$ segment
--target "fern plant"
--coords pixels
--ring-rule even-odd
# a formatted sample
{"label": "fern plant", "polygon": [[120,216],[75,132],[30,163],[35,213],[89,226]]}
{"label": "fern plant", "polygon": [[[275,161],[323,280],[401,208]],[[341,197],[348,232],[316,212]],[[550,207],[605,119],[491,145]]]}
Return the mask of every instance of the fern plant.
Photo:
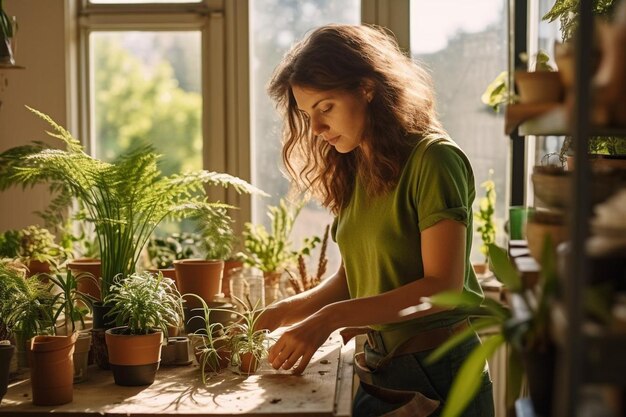
{"label": "fern plant", "polygon": [[201,210],[212,207],[208,212],[215,221],[220,221],[220,212],[216,208],[231,206],[218,202],[208,202],[203,185],[214,185],[233,188],[239,193],[264,193],[241,179],[227,174],[203,170],[168,176],[162,174],[157,164],[160,157],[149,145],[136,146],[111,163],[104,162],[85,153],[82,145],[66,130],[46,115],[29,107],[31,111],[49,123],[54,130],[48,134],[62,142],[66,149],[51,149],[37,143],[23,147],[10,149],[0,155],[0,161],[5,163],[0,170],[0,189],[16,184],[21,184],[25,187],[47,182],[58,194],[68,193],[79,200],[87,211],[87,220],[93,222],[100,252],[102,265],[102,296],[107,297],[116,277],[127,277],[132,275],[143,248],[159,223],[166,218],[178,219],[195,215]]}

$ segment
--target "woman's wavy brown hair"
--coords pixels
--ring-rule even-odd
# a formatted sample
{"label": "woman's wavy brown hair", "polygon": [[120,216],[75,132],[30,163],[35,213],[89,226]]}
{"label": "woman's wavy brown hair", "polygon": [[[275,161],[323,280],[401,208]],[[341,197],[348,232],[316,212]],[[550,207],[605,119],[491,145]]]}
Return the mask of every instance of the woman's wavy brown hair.
{"label": "woman's wavy brown hair", "polygon": [[[396,185],[407,158],[418,139],[430,133],[444,133],[434,110],[434,94],[430,76],[423,68],[401,52],[394,38],[378,27],[359,25],[332,25],[318,28],[292,47],[275,70],[268,87],[268,92],[285,118],[282,157],[289,176],[299,190],[313,195],[336,215],[349,203],[357,177],[371,196],[384,194]],[[324,91],[338,89],[357,94],[364,85],[372,88],[373,96],[368,106],[365,129],[362,143],[370,152],[364,153],[361,146],[346,154],[341,154],[324,140],[315,140],[307,116],[298,109],[292,90],[292,85]]]}

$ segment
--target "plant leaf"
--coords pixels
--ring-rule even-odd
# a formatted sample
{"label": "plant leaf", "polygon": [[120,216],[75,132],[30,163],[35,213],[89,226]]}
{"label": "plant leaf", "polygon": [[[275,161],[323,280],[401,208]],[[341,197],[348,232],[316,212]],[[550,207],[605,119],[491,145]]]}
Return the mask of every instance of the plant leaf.
{"label": "plant leaf", "polygon": [[494,244],[488,244],[489,252],[489,257],[492,269],[497,279],[505,285],[511,292],[520,292],[522,289],[522,285],[521,280],[516,270],[508,256],[506,250]]}
{"label": "plant leaf", "polygon": [[467,358],[459,370],[447,398],[446,404],[441,417],[456,417],[460,416],[479,390],[482,376],[485,366],[485,361],[492,356],[495,351],[505,342],[504,338],[501,334],[497,334],[488,338],[479,346],[474,349]]}

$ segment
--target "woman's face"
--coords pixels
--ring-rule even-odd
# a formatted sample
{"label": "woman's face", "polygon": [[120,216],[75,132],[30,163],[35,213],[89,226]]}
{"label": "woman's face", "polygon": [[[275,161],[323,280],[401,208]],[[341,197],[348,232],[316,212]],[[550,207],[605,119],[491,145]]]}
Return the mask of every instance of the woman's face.
{"label": "woman's face", "polygon": [[366,116],[366,111],[369,99],[365,90],[360,89],[355,92],[348,92],[344,90],[329,90],[325,91],[299,87],[294,85],[292,89],[298,108],[308,115],[312,132],[318,139],[324,140],[334,147],[339,153],[348,153],[361,145],[365,128]]}

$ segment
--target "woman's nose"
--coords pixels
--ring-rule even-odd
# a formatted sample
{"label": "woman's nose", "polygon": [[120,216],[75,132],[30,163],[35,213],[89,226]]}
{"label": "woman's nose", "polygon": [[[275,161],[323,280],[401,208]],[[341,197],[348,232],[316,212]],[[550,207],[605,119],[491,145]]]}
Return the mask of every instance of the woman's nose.
{"label": "woman's nose", "polygon": [[318,118],[314,118],[312,121],[312,130],[314,135],[317,136],[321,135],[323,133],[328,130],[328,125],[325,125],[327,124],[321,122]]}

